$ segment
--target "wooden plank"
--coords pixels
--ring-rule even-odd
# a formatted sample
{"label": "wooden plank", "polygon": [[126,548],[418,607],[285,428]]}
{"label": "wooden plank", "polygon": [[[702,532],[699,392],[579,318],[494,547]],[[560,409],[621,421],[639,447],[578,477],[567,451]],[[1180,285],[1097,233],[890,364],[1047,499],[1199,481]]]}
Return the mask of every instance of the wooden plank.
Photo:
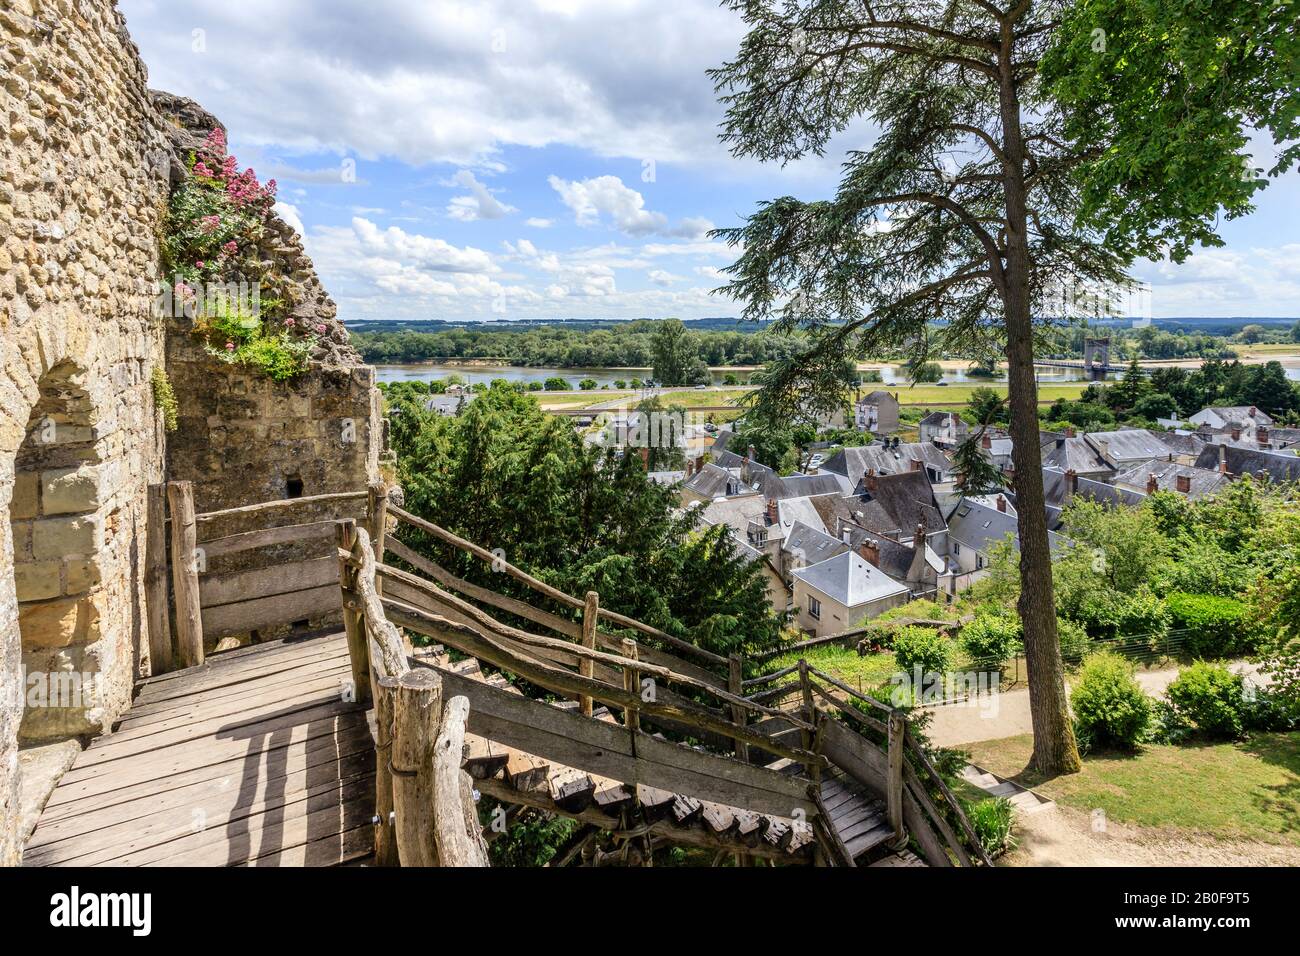
{"label": "wooden plank", "polygon": [[736,812],[733,808],[712,802],[704,802],[701,815],[703,820],[713,832],[720,834],[728,832],[737,822]]}
{"label": "wooden plank", "polygon": [[323,615],[341,607],[337,581],[324,586],[209,608],[203,611],[204,627],[212,638],[248,632],[255,629],[276,626]]}
{"label": "wooden plank", "polygon": [[339,564],[337,556],[333,554],[327,556],[257,569],[200,577],[200,595],[202,606],[206,610],[229,604],[248,601],[331,585],[337,585]]}
{"label": "wooden plank", "polygon": [[181,667],[193,667],[204,661],[204,636],[198,580],[196,532],[192,483],[188,482],[171,482],[166,486],[171,520],[171,555],[174,597],[176,613],[177,644],[176,663]]}
{"label": "wooden plank", "polygon": [[289,511],[307,508],[315,505],[341,503],[365,500],[367,492],[363,491],[325,494],[264,502],[251,505],[203,513],[196,516],[196,522],[201,525],[209,524],[225,518],[257,516],[288,510]]}
{"label": "wooden plank", "polygon": [[[597,591],[588,591],[585,596],[585,600],[582,619],[581,640],[583,646],[592,651],[596,650],[596,635],[599,612],[599,597]],[[589,679],[594,677],[595,669],[595,661],[590,658],[584,658],[579,663],[580,674]],[[579,695],[579,702],[582,714],[588,718],[593,714],[593,701],[589,695]]]}
{"label": "wooden plank", "polygon": [[514,749],[509,749],[504,774],[513,789],[520,792],[550,793],[549,779],[552,768],[549,763],[530,754]]}
{"label": "wooden plank", "polygon": [[548,778],[548,785],[550,794],[555,803],[570,812],[580,812],[593,802],[596,784],[589,774],[571,767],[553,767]]}
{"label": "wooden plank", "polygon": [[635,758],[627,728],[567,713],[551,706],[440,670],[446,693],[466,696],[470,702],[469,728],[472,733],[499,742],[515,750],[630,784],[643,783],[671,791],[736,806],[755,806],[767,812],[791,813],[800,807],[811,817],[817,810],[806,794],[807,781],[663,741],[644,733],[636,735]]}
{"label": "wooden plank", "polygon": [[149,485],[147,492],[145,576],[145,587],[148,621],[148,637],[151,673],[160,674],[174,669],[173,648],[170,629],[169,599],[167,573],[166,495],[166,485],[160,483]]}
{"label": "wooden plank", "polygon": [[900,846],[906,843],[906,835],[902,805],[904,752],[906,724],[902,714],[895,711],[889,714],[888,718],[887,761],[888,759],[887,792],[886,802],[889,823],[896,835]]}
{"label": "wooden plank", "polygon": [[281,544],[304,543],[320,539],[327,539],[333,536],[336,522],[329,520],[317,521],[260,529],[228,535],[202,542],[203,551],[208,559]]}

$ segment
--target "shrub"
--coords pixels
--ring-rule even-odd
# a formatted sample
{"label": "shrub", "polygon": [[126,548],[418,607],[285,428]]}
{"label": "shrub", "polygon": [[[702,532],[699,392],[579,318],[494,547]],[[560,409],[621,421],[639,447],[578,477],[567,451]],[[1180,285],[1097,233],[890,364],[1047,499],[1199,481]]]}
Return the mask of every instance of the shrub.
{"label": "shrub", "polygon": [[528,382],[527,387],[527,391],[538,391],[543,390],[543,383],[535,380]]}
{"label": "shrub", "polygon": [[1128,748],[1134,748],[1143,737],[1151,717],[1151,703],[1135,679],[1133,665],[1121,656],[1109,651],[1098,651],[1084,659],[1078,680],[1073,689],[1071,703],[1081,737],[1096,744]]}
{"label": "shrub", "polygon": [[1156,699],[1152,704],[1151,719],[1143,742],[1156,744],[1175,745],[1182,743],[1191,735],[1194,729],[1166,699]]}
{"label": "shrub", "polygon": [[598,383],[592,379],[588,378],[580,381],[579,388],[584,391],[596,389]]}
{"label": "shrub", "polygon": [[[207,303],[196,317],[194,331],[202,340],[207,353],[227,363],[253,367],[275,381],[287,381],[306,370],[311,349],[316,340],[314,336],[294,336],[286,326],[272,327],[256,312],[223,296],[215,296]],[[263,308],[275,308],[274,304],[264,304]],[[294,320],[288,319],[285,325],[292,325]]]}
{"label": "shrub", "polygon": [[549,377],[544,384],[545,391],[567,391],[569,386],[566,380],[560,377]]}
{"label": "shrub", "polygon": [[1120,636],[1148,636],[1153,646],[1163,639],[1169,628],[1169,613],[1163,599],[1150,591],[1143,589],[1125,596],[1118,602],[1115,615],[1115,624],[1116,634]]}
{"label": "shrub", "polygon": [[1076,663],[1082,660],[1088,653],[1091,647],[1091,640],[1084,626],[1069,619],[1057,617],[1057,635],[1063,661],[1070,663]]}
{"label": "shrub", "polygon": [[1013,809],[1009,800],[1004,797],[992,797],[975,802],[967,807],[967,815],[984,849],[991,858],[1012,848],[1015,844],[1012,839]]}
{"label": "shrub", "polygon": [[902,670],[911,671],[919,667],[922,673],[948,671],[953,651],[953,643],[933,628],[914,626],[906,626],[896,630],[893,637],[893,647],[896,661]]}
{"label": "shrub", "polygon": [[1010,614],[994,613],[983,613],[961,630],[960,641],[971,658],[976,662],[1003,664],[1017,652],[1022,636],[1022,624],[1018,618]]}
{"label": "shrub", "polygon": [[1240,675],[1232,673],[1225,665],[1202,662],[1198,662],[1183,670],[1167,690],[1169,700],[1178,714],[1205,735],[1231,739],[1241,736],[1244,729],[1244,708],[1243,679]]}
{"label": "shrub", "polygon": [[1247,617],[1247,605],[1233,598],[1206,594],[1174,593],[1167,596],[1165,600],[1175,627],[1188,630],[1187,649],[1197,657],[1224,657],[1252,650]]}

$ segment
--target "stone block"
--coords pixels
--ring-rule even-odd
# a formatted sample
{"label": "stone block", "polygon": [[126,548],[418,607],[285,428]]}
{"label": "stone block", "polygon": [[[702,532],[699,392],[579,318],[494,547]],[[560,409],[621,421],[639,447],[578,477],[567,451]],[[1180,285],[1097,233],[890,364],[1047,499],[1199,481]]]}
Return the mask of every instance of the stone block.
{"label": "stone block", "polygon": [[99,612],[97,600],[89,596],[79,599],[33,604],[20,607],[20,630],[24,647],[37,648],[55,648],[87,644],[99,639]]}
{"label": "stone block", "polygon": [[93,554],[99,551],[103,543],[102,523],[97,515],[43,518],[32,525],[32,554],[34,559],[39,560],[62,558],[72,556],[79,557]]}
{"label": "stone block", "polygon": [[21,602],[40,601],[60,596],[61,590],[60,578],[61,566],[60,561],[43,561],[39,562],[19,562],[14,565],[14,576],[17,600]]}
{"label": "stone block", "polygon": [[96,557],[66,562],[66,580],[65,593],[69,595],[77,595],[94,587],[101,583],[102,577],[100,560]]}
{"label": "stone block", "polygon": [[39,474],[34,471],[21,471],[15,477],[14,489],[10,506],[10,518],[15,520],[34,518],[38,512],[38,498]]}
{"label": "stone block", "polygon": [[42,515],[79,514],[94,511],[99,507],[99,469],[89,464],[80,467],[47,471],[41,474],[42,489],[41,505]]}

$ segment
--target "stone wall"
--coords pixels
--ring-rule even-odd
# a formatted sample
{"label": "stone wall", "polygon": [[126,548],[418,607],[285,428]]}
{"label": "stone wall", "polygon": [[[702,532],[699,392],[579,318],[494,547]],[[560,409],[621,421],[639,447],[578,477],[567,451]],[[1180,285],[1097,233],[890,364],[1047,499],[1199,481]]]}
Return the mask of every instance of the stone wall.
{"label": "stone wall", "polygon": [[[293,229],[274,219],[259,252],[274,269],[274,287],[262,292],[285,300],[297,321],[325,327],[306,375],[281,386],[212,358],[196,345],[184,323],[158,317],[153,308],[162,277],[159,243],[170,189],[185,173],[184,152],[217,121],[191,101],[147,90],[147,72],[112,0],[4,0],[0,5],[0,865],[16,863],[17,740],[107,731],[129,701],[134,679],[149,669],[144,588],[147,487],[162,480],[193,480],[200,512],[291,496],[360,489],[377,475],[383,436],[372,370],[361,364]],[[168,435],[153,397],[150,374],[162,367],[170,373],[179,409],[181,429]]]}
{"label": "stone wall", "polygon": [[149,371],[164,360],[163,328],[151,315],[161,219],[168,192],[171,155],[148,96],[146,73],[118,12],[108,0],[5,0],[0,9],[0,538],[0,863],[16,863],[16,742],[20,724],[33,735],[101,731],[126,704],[146,645],[142,585],[146,485],[163,477],[163,433],[152,400]]}

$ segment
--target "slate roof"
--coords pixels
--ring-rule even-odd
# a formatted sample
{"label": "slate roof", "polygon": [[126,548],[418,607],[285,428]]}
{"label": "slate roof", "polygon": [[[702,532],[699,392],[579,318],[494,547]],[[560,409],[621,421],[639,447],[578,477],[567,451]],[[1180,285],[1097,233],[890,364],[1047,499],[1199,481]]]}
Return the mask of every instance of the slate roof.
{"label": "slate roof", "polygon": [[904,537],[911,537],[918,523],[923,521],[929,533],[944,529],[945,522],[937,504],[931,484],[923,472],[910,472],[876,476],[874,491],[867,491],[866,478],[856,486],[854,496],[845,500],[853,521],[863,527],[881,534],[897,533]]}
{"label": "slate roof", "polygon": [[1183,434],[1173,431],[1153,431],[1152,434],[1159,438],[1169,449],[1173,454],[1196,456],[1205,447],[1206,441],[1193,434]]}
{"label": "slate roof", "polygon": [[824,533],[828,531],[812,499],[808,497],[801,497],[781,500],[777,502],[778,517],[782,530],[782,534],[787,536],[795,523],[800,522]]}
{"label": "slate roof", "polygon": [[[1146,498],[1145,494],[1116,487],[1110,483],[1077,476],[1074,497],[1090,500],[1109,507],[1116,507],[1121,505],[1136,506],[1142,503]],[[1068,505],[1072,497],[1068,491],[1065,472],[1055,469],[1043,468],[1043,477],[1045,502],[1048,506],[1063,509]]]}
{"label": "slate roof", "polygon": [[782,545],[782,549],[794,555],[801,556],[804,566],[810,566],[829,559],[850,550],[849,545],[817,528],[796,520],[792,525]]}
{"label": "slate roof", "polygon": [[1125,484],[1146,489],[1150,474],[1156,474],[1158,490],[1177,492],[1177,479],[1179,475],[1187,475],[1191,481],[1188,497],[1193,499],[1215,493],[1231,481],[1219,471],[1179,464],[1160,459],[1155,459],[1139,463],[1117,474],[1114,478],[1116,484]]}
{"label": "slate roof", "polygon": [[1170,452],[1169,445],[1150,431],[1145,429],[1123,429],[1114,431],[1090,432],[1083,437],[1090,443],[1105,457],[1114,462],[1124,462],[1143,461],[1167,456]]}
{"label": "slate roof", "polygon": [[947,426],[950,416],[954,417],[960,422],[965,423],[960,415],[954,412],[933,411],[920,420],[919,424],[941,426]]}
{"label": "slate roof", "polygon": [[[1013,536],[1013,542],[1018,531],[1018,523],[1015,516],[971,500],[961,502],[949,517],[948,528],[949,538],[986,554],[993,545],[1002,540],[1009,534]],[[1054,552],[1063,544],[1064,540],[1061,536],[1049,531],[1049,545]]]}
{"label": "slate roof", "polygon": [[1069,437],[1061,436],[1043,445],[1043,457],[1042,462],[1045,467],[1058,468],[1062,471],[1073,470],[1078,473],[1111,472],[1115,470],[1088,441],[1085,437]]}
{"label": "slate roof", "polygon": [[920,459],[927,465],[944,474],[952,473],[952,462],[942,450],[932,443],[901,443],[896,449],[891,445],[887,449],[882,441],[866,446],[844,448],[831,457],[821,466],[821,470],[841,474],[852,480],[860,479],[868,469],[874,469],[877,474],[894,474],[911,471],[913,459]]}
{"label": "slate roof", "polygon": [[893,579],[883,571],[868,562],[855,552],[848,551],[813,566],[795,570],[793,576],[848,608],[908,592],[909,588]]}
{"label": "slate roof", "polygon": [[1218,443],[1206,445],[1194,464],[1199,468],[1218,469],[1221,451],[1226,460],[1229,474],[1258,476],[1262,471],[1270,480],[1278,482],[1300,480],[1300,458],[1290,451],[1272,452],[1242,448]]}
{"label": "slate roof", "polygon": [[1227,407],[1211,406],[1201,410],[1195,414],[1199,415],[1205,412],[1211,412],[1227,423],[1238,423],[1252,427],[1256,424],[1272,425],[1273,418],[1256,406],[1254,410],[1254,416],[1251,415],[1251,406],[1231,406]]}
{"label": "slate roof", "polygon": [[683,487],[699,497],[714,498],[727,495],[730,487],[731,494],[748,492],[749,490],[732,470],[710,463],[705,463],[698,472],[685,482]]}

